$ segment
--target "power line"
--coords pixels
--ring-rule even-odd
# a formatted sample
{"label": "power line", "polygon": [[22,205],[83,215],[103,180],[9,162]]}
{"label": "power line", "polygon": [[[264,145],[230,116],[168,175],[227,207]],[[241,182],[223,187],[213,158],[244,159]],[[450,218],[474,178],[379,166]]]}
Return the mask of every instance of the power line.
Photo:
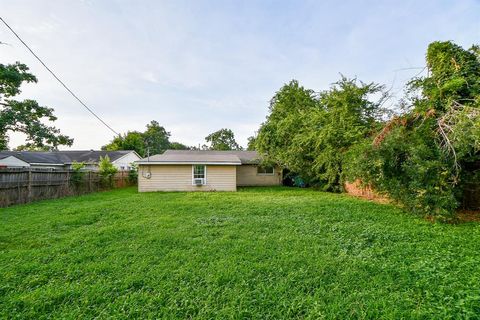
{"label": "power line", "polygon": [[0,19],[5,25],[31,53],[46,69],[73,97],[97,119],[116,135],[120,134],[116,131],[103,120],[90,108],[63,82],[49,67],[45,64],[21,38],[5,21],[1,16]]}

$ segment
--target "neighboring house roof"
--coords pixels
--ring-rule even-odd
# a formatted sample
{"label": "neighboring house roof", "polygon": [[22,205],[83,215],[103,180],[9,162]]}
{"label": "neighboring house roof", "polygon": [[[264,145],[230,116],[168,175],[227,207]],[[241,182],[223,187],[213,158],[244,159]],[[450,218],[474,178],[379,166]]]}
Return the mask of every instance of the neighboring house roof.
{"label": "neighboring house roof", "polygon": [[26,162],[21,160],[13,156],[9,155],[0,155],[0,165],[2,168],[5,167],[26,167],[31,166]]}
{"label": "neighboring house roof", "polygon": [[155,155],[136,161],[140,164],[227,164],[231,165],[252,164],[259,163],[260,160],[257,152],[253,151],[226,151],[196,150],[166,150],[163,154]]}
{"label": "neighboring house roof", "polygon": [[74,162],[97,163],[100,161],[100,157],[105,157],[107,154],[110,159],[113,162],[132,152],[136,152],[132,150],[110,151],[101,151],[89,150],[87,151],[56,151],[48,152],[26,151],[0,151],[0,159],[9,156],[13,156],[21,160],[31,164],[60,165],[70,164]]}

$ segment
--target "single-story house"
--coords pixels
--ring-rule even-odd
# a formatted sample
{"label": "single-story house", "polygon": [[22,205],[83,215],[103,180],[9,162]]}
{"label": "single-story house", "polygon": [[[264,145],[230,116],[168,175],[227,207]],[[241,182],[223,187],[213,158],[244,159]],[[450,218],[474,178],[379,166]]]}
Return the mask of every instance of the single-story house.
{"label": "single-story house", "polygon": [[273,186],[282,184],[282,170],[278,167],[262,166],[258,153],[254,151],[212,151],[180,150],[168,150],[161,154],[152,156],[137,161],[138,167],[138,188],[139,192],[158,191],[236,191],[237,186]]}
{"label": "single-story house", "polygon": [[56,151],[48,152],[26,151],[0,151],[0,167],[16,168],[23,167],[38,168],[61,169],[70,169],[73,163],[78,162],[82,162],[86,164],[85,169],[94,171],[98,169],[98,164],[101,157],[108,156],[113,165],[120,170],[129,170],[134,162],[142,158],[133,150],[109,151],[101,151],[89,150],[87,151]]}

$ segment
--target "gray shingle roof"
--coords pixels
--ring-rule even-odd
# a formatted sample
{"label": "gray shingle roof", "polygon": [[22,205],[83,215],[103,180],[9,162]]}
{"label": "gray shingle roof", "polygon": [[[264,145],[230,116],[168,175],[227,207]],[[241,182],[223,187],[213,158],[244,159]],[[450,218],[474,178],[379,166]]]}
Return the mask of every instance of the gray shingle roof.
{"label": "gray shingle roof", "polygon": [[57,164],[70,164],[74,162],[96,163],[100,161],[100,157],[108,156],[112,162],[132,152],[131,150],[111,151],[104,151],[86,150],[84,151],[56,151],[48,152],[26,151],[0,151],[0,159],[1,159],[7,156],[13,156],[28,163]]}
{"label": "gray shingle roof", "polygon": [[168,164],[169,163],[213,163],[220,164],[224,163],[241,165],[239,164],[254,164],[259,163],[260,160],[257,152],[253,151],[226,151],[198,150],[166,150],[163,154],[155,155],[140,160],[139,163],[151,162]]}

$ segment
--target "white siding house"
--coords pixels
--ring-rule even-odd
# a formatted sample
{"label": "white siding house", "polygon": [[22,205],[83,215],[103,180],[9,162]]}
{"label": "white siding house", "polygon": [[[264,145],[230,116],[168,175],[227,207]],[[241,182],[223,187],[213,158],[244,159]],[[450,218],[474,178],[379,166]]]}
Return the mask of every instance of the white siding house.
{"label": "white siding house", "polygon": [[253,151],[204,151],[182,150],[167,150],[163,154],[154,156],[137,161],[139,167],[138,178],[138,192],[159,191],[236,191],[238,186],[270,186],[282,184],[281,168],[265,167],[260,166],[260,160],[257,153]]}
{"label": "white siding house", "polygon": [[139,155],[137,153],[133,151],[113,161],[112,160],[112,164],[120,170],[130,170],[132,166],[132,164],[141,159]]}

